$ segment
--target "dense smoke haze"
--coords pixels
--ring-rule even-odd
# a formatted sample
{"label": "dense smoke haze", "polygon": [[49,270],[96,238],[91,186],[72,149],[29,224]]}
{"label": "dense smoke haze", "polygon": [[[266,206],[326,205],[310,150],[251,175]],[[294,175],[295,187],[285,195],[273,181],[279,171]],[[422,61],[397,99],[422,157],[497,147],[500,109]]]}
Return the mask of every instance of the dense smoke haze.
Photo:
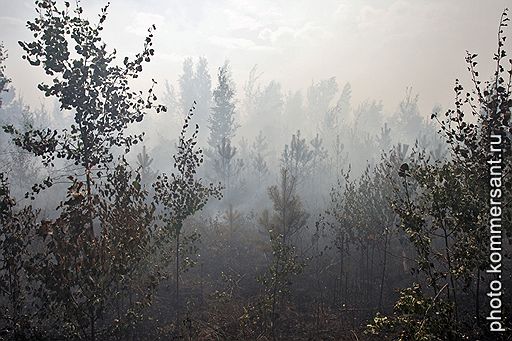
{"label": "dense smoke haze", "polygon": [[[182,70],[184,58],[206,56],[211,74],[228,59],[232,64],[234,81],[240,91],[252,67],[256,64],[262,75],[261,80],[264,84],[274,80],[281,84],[283,92],[304,90],[313,82],[334,76],[341,85],[348,81],[352,84],[354,100],[358,103],[368,98],[382,100],[386,112],[393,112],[402,98],[406,87],[411,86],[420,94],[420,109],[426,113],[436,104],[446,107],[452,103],[453,95],[445,90],[451,88],[455,78],[466,77],[463,61],[466,50],[477,51],[485,58],[492,56],[496,31],[496,19],[507,5],[507,1],[494,1],[490,3],[479,1],[297,1],[292,3],[285,1],[205,1],[185,3],[181,1],[127,1],[111,1],[109,20],[105,23],[104,40],[110,48],[116,48],[120,55],[132,55],[140,49],[141,41],[150,25],[155,24],[157,28],[155,35],[156,52],[154,60],[147,67],[147,79],[155,78],[159,83],[158,89],[162,91],[166,79],[175,85]],[[26,21],[32,18],[34,13],[32,0],[3,1],[0,22],[2,26],[2,38],[11,57],[6,63],[18,91],[22,92],[28,104],[38,106],[43,98],[35,86],[40,79],[38,72],[27,73],[17,41],[30,39],[31,35],[25,28]],[[106,3],[98,0],[81,1],[86,16],[94,20],[99,10]],[[485,72],[490,73],[491,65],[483,65]]]}
{"label": "dense smoke haze", "polygon": [[511,326],[511,180],[510,173],[512,64],[508,1],[189,1],[105,1],[0,0],[0,340],[509,340]]}

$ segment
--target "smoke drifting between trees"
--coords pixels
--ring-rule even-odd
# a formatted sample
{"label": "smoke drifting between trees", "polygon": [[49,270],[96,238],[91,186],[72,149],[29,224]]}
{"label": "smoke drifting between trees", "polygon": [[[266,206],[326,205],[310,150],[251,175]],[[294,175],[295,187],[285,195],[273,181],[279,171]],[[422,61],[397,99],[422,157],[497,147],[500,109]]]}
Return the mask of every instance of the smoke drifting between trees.
{"label": "smoke drifting between trees", "polygon": [[[228,60],[211,77],[207,58],[186,59],[176,85],[165,81],[161,97],[155,80],[147,91],[135,91],[132,84],[155,55],[152,26],[135,57],[120,57],[103,42],[102,33],[109,6],[102,9],[98,21],[89,21],[80,7],[46,0],[36,0],[37,17],[27,25],[35,39],[20,43],[30,72],[32,67],[42,69],[49,79],[38,88],[56,103],[54,110],[28,108],[12,87],[4,64],[8,52],[0,44],[0,159],[0,337],[15,340],[171,340],[374,340],[496,340],[497,334],[488,333],[486,295],[491,275],[487,274],[489,232],[488,169],[490,134],[501,136],[503,168],[502,198],[510,198],[511,65],[507,64],[504,31],[508,21],[507,10],[501,18],[495,74],[480,82],[476,55],[469,54],[466,61],[473,83],[469,92],[457,81],[455,88],[455,108],[444,112],[435,105],[431,113],[419,113],[418,95],[409,87],[394,112],[385,113],[381,102],[374,99],[352,104],[350,83],[340,85],[334,77],[313,82],[306,90],[288,92],[275,80],[263,85],[256,65],[238,92]],[[511,215],[510,200],[503,199],[502,230],[503,268],[510,268]],[[503,316],[510,316],[510,291],[503,290]],[[503,287],[512,287],[511,271],[503,272]],[[511,328],[511,320],[504,317],[503,326]]]}

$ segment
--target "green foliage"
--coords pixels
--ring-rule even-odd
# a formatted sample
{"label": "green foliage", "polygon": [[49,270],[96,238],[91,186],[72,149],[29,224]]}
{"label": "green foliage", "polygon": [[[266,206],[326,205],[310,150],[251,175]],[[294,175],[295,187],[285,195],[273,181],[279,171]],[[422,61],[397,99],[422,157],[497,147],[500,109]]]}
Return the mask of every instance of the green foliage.
{"label": "green foliage", "polygon": [[441,300],[437,300],[437,297],[432,298],[425,296],[418,284],[414,284],[413,286],[400,291],[400,296],[393,309],[393,314],[390,316],[383,316],[379,314],[373,318],[372,323],[368,324],[366,332],[372,335],[377,335],[385,340],[408,341],[406,340],[429,341],[437,341],[459,339],[464,339],[462,335],[458,335],[456,326],[452,323],[451,318],[453,311],[453,306]]}
{"label": "green foliage", "polygon": [[197,147],[197,138],[200,126],[196,125],[193,133],[187,137],[190,121],[194,111],[190,109],[180,133],[177,152],[173,157],[175,171],[170,176],[166,174],[158,175],[156,180],[153,184],[155,194],[154,198],[156,203],[160,205],[160,211],[157,218],[163,223],[163,229],[160,229],[159,243],[164,248],[169,246],[168,241],[175,241],[174,253],[175,257],[175,292],[176,316],[175,329],[179,332],[180,324],[180,273],[194,264],[187,255],[190,251],[198,237],[196,233],[181,238],[185,220],[203,208],[211,196],[221,199],[221,187],[213,184],[205,185],[197,176],[197,171],[203,160],[202,150]]}
{"label": "green foliage", "polygon": [[156,175],[151,166],[153,162],[153,158],[148,154],[146,150],[146,146],[144,145],[142,150],[141,152],[137,154],[137,164],[140,170],[141,174],[141,180],[143,184],[147,184],[152,182],[155,179]]}
{"label": "green foliage", "polygon": [[6,131],[12,134],[16,144],[41,157],[45,165],[52,165],[55,158],[70,160],[90,171],[94,167],[102,169],[113,160],[111,148],[124,147],[127,152],[132,145],[141,141],[143,135],[127,136],[123,133],[128,125],[135,122],[140,122],[147,111],[153,108],[158,112],[166,109],[159,105],[154,105],[156,98],[151,87],[146,98],[143,93],[130,90],[129,81],[138,77],[144,62],[149,62],[154,54],[152,46],[152,26],[144,43],[142,52],[138,53],[132,61],[126,56],[121,66],[115,65],[116,51],[108,52],[100,34],[107,16],[107,7],[103,8],[98,23],[93,24],[81,16],[82,10],[79,6],[73,11],[67,1],[64,9],[58,8],[55,1],[40,0],[36,2],[37,17],[26,25],[33,33],[35,40],[31,42],[19,42],[25,53],[24,57],[31,65],[41,67],[47,75],[52,77],[51,83],[41,83],[38,88],[47,96],[54,96],[58,98],[61,110],[70,110],[74,115],[74,121],[71,127],[61,130],[33,130],[21,135],[13,126],[4,127]]}
{"label": "green foliage", "polygon": [[303,181],[304,179],[310,172],[312,167],[312,161],[315,155],[308,145],[305,138],[301,138],[301,133],[299,129],[297,133],[292,135],[292,139],[290,145],[286,144],[280,160],[282,168],[286,169],[287,172],[299,182]]}
{"label": "green foliage", "polygon": [[294,240],[306,225],[308,214],[304,211],[300,199],[296,193],[296,179],[282,168],[280,186],[269,186],[268,193],[273,205],[274,212],[271,216],[268,211],[264,211],[258,222],[268,231],[272,253],[272,260],[265,274],[257,280],[266,288],[261,307],[265,313],[262,318],[266,319],[272,335],[275,339],[277,332],[280,316],[292,283],[292,277],[302,273],[306,262],[298,253]]}
{"label": "green foliage", "polygon": [[[115,64],[116,52],[108,53],[101,37],[107,7],[102,9],[98,24],[93,24],[82,17],[82,8],[78,6],[72,11],[67,1],[61,10],[55,1],[42,0],[36,2],[37,17],[26,25],[34,34],[35,41],[19,43],[25,53],[24,57],[31,65],[41,67],[53,81],[38,86],[47,96],[55,96],[60,104],[60,109],[74,113],[74,120],[70,127],[59,130],[32,128],[26,131],[20,131],[12,125],[3,128],[11,134],[16,145],[41,158],[43,165],[53,167],[55,158],[70,161],[82,169],[66,174],[70,183],[65,200],[58,205],[55,219],[41,221],[35,248],[31,249],[32,259],[27,273],[28,287],[34,290],[34,307],[39,319],[48,328],[50,337],[78,338],[92,340],[126,332],[141,317],[140,312],[149,304],[154,286],[153,267],[145,262],[152,250],[150,234],[154,208],[146,202],[146,191],[142,188],[140,175],[131,171],[122,157],[118,163],[113,162],[116,148],[122,146],[121,152],[128,152],[131,146],[142,140],[142,134],[128,137],[124,132],[130,124],[141,121],[147,111],[154,109],[158,112],[166,108],[154,104],[156,97],[150,88],[145,99],[142,92],[130,90],[129,81],[139,77],[144,62],[149,62],[153,54],[151,28],[142,51],[132,60],[125,58],[121,66]],[[52,185],[54,181],[50,178],[32,188],[34,193]]]}
{"label": "green foliage", "polygon": [[232,196],[232,190],[240,176],[244,165],[243,160],[239,158],[234,158],[237,154],[237,147],[232,146],[230,138],[223,138],[220,144],[217,146],[215,155],[213,158],[213,168],[227,190],[226,194],[228,198]]}
{"label": "green foliage", "polygon": [[235,86],[232,79],[230,66],[227,60],[224,65],[218,69],[218,86],[213,92],[213,105],[209,119],[210,129],[210,133],[208,143],[212,149],[216,149],[224,143],[224,140],[231,140],[235,135],[236,130],[238,126],[235,122]]}
{"label": "green foliage", "polygon": [[194,131],[191,136],[187,136],[189,126],[193,113],[190,109],[180,133],[177,149],[177,154],[173,156],[175,172],[170,175],[164,174],[159,175],[153,186],[155,190],[155,201],[164,207],[164,211],[160,217],[170,232],[175,231],[179,233],[186,218],[193,215],[197,211],[203,208],[210,196],[220,197],[220,187],[212,184],[204,185],[200,179],[197,179],[197,170],[203,161],[203,152],[197,145],[197,138],[199,131],[199,127],[197,124]]}
{"label": "green foliage", "polygon": [[36,254],[36,262],[31,272],[32,281],[42,283],[39,311],[51,318],[48,322],[52,324],[54,336],[61,335],[92,339],[101,335],[105,336],[125,331],[128,326],[140,319],[142,309],[148,306],[154,286],[152,273],[156,270],[145,262],[149,254],[154,251],[150,243],[150,227],[153,221],[153,207],[145,202],[147,193],[138,185],[141,176],[128,170],[126,163],[121,162],[108,174],[103,182],[98,183],[98,192],[93,198],[95,216],[101,229],[101,237],[91,241],[87,231],[89,206],[84,182],[75,178],[71,179],[73,183],[68,189],[66,201],[61,203],[62,212],[56,221],[43,221],[41,239],[42,250]]}
{"label": "green foliage", "polygon": [[[135,144],[142,143],[143,133],[132,135],[128,132],[149,113],[165,111],[154,94],[155,81],[147,92],[133,90],[133,83],[154,55],[152,26],[139,54],[119,60],[115,50],[108,49],[102,38],[108,6],[103,8],[96,23],[86,18],[79,4],[49,0],[35,0],[37,17],[26,24],[34,39],[19,43],[29,64],[42,70],[48,78],[38,88],[57,103],[56,117],[64,118],[58,130],[37,122],[37,116],[11,90],[1,103],[2,123],[16,148],[2,148],[0,176],[0,338],[24,340],[63,339],[84,340],[187,339],[210,340],[271,339],[324,340],[356,338],[360,323],[377,314],[366,328],[369,339],[410,340],[459,340],[491,338],[484,328],[485,281],[494,277],[484,272],[488,263],[489,225],[489,160],[498,156],[489,151],[490,134],[501,136],[503,175],[500,195],[504,233],[490,241],[503,247],[503,267],[509,266],[512,218],[510,201],[511,111],[512,69],[505,69],[506,10],[499,26],[495,76],[487,82],[479,81],[475,53],[466,57],[474,90],[467,92],[457,80],[455,87],[455,108],[438,118],[440,108],[431,115],[440,128],[439,138],[432,137],[434,125],[422,122],[417,97],[409,87],[389,126],[383,121],[381,102],[369,100],[351,110],[351,87],[347,82],[336,104],[331,104],[339,88],[334,77],[311,83],[304,100],[300,90],[283,96],[279,82],[258,85],[259,74],[254,66],[245,87],[245,112],[251,131],[260,131],[250,149],[247,136],[235,147],[237,100],[229,63],[218,69],[218,85],[212,94],[207,58],[184,60],[179,99],[167,83],[165,98],[174,111],[186,112],[169,173],[157,174],[152,157],[143,145],[132,169],[125,158]],[[258,200],[272,177],[273,154],[284,137],[296,131],[280,156],[280,180],[267,189],[269,209],[259,214],[237,196],[242,188]],[[221,184],[206,183],[200,176],[205,141],[209,165],[226,190],[227,202],[216,215],[200,214],[212,197],[221,199]],[[25,197],[44,201],[37,193],[51,186],[45,205],[53,205],[52,194],[64,199],[41,212],[16,203],[14,189],[29,181],[37,183]],[[12,88],[5,73],[5,50],[0,43],[0,91]],[[328,208],[322,208],[324,188],[331,178],[337,180],[330,193]],[[504,317],[510,311],[510,293],[504,289],[500,296]],[[356,179],[349,178],[348,151],[358,151],[354,156]],[[35,161],[40,160],[51,176],[40,182]],[[309,216],[320,212],[315,228],[307,229]],[[199,124],[209,125],[210,136],[199,136]],[[251,183],[242,156],[257,177]],[[307,122],[301,131],[287,123]],[[397,299],[390,291],[405,286]],[[385,151],[380,163],[374,162],[379,151]],[[504,287],[512,278],[503,271]],[[505,328],[510,328],[510,320],[504,319]],[[355,122],[347,122],[351,111]],[[168,317],[176,313],[174,324]]]}
{"label": "green foliage", "polygon": [[0,107],[2,106],[2,102],[3,92],[7,91],[7,87],[10,82],[10,79],[4,74],[5,70],[5,61],[7,58],[7,54],[5,49],[3,43],[0,43]]}
{"label": "green foliage", "polygon": [[28,307],[31,297],[30,287],[27,286],[27,271],[32,263],[31,255],[29,251],[35,237],[37,212],[29,206],[17,209],[15,199],[11,196],[8,182],[3,173],[0,173],[0,290],[1,306],[0,322],[2,326],[2,332],[6,334],[12,339],[35,337],[39,332],[33,320],[33,310]]}
{"label": "green foliage", "polygon": [[[435,296],[432,300],[425,294],[419,295],[417,288],[405,293],[397,304],[393,319],[378,317],[373,332],[378,334],[389,327],[404,332],[404,339],[431,339],[462,338],[463,333],[474,337],[482,331],[479,284],[481,280],[481,274],[489,262],[488,250],[490,237],[489,222],[489,160],[497,160],[490,149],[491,134],[499,134],[502,140],[500,157],[503,167],[500,172],[507,175],[510,171],[511,144],[510,129],[511,92],[509,87],[512,68],[506,71],[502,65],[506,53],[503,49],[503,30],[508,20],[506,10],[502,17],[498,37],[498,50],[494,57],[497,67],[493,79],[485,83],[484,90],[478,78],[476,54],[468,54],[466,59],[473,83],[473,91],[464,93],[464,89],[457,79],[455,87],[455,109],[448,110],[443,119],[438,119],[436,114],[431,115],[440,123],[440,131],[450,150],[450,158],[433,162],[425,150],[414,150],[409,160],[398,167],[395,161],[388,165],[398,171],[399,180],[395,179],[395,194],[392,202],[393,208],[400,218],[400,227],[410,239],[416,251],[416,273],[422,275]],[[511,209],[510,202],[502,202],[503,232],[510,238],[511,234],[510,225]],[[428,309],[436,313],[436,320],[421,323],[422,328],[418,328],[418,318],[410,319],[410,314],[417,312],[427,314],[426,306],[434,306]],[[510,196],[510,177],[503,176],[499,198]],[[477,320],[476,330],[466,330],[461,322],[471,324]],[[431,303],[418,310],[417,300]],[[476,285],[476,292],[470,297],[467,293]],[[414,103],[409,101],[402,106],[409,107]],[[505,245],[500,235],[499,244]],[[507,84],[504,74],[509,73]],[[466,118],[468,110],[472,118]],[[460,297],[465,297],[467,301],[463,302]],[[508,250],[504,247],[503,252],[507,254]]]}
{"label": "green foliage", "polygon": [[266,139],[261,130],[253,142],[252,147],[250,153],[251,163],[252,169],[256,176],[258,184],[261,184],[265,176],[268,175],[269,171],[268,165],[265,159],[268,155],[268,144]]}

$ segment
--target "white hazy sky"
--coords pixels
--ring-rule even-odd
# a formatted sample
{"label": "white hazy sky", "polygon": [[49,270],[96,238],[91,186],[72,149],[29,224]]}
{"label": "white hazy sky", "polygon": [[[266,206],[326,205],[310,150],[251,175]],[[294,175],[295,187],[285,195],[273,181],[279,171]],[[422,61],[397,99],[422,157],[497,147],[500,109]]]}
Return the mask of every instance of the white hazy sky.
{"label": "white hazy sky", "polygon": [[[511,2],[500,0],[337,0],[272,0],[111,0],[104,38],[109,47],[116,47],[119,56],[131,55],[140,50],[147,28],[154,23],[157,27],[154,44],[157,57],[145,68],[144,79],[154,78],[162,85],[166,79],[175,82],[179,76],[183,59],[187,57],[207,56],[212,76],[227,57],[231,62],[235,79],[240,89],[254,63],[263,74],[264,83],[273,79],[282,83],[285,90],[305,89],[313,80],[336,76],[341,88],[346,81],[352,83],[354,102],[369,98],[382,100],[386,111],[394,111],[409,85],[420,95],[420,108],[428,112],[436,103],[446,107],[452,103],[452,89],[455,78],[468,79],[464,59],[466,49],[479,54],[481,75],[490,75],[493,66],[491,60],[496,44],[496,36],[499,17],[502,11]],[[43,75],[22,60],[18,40],[30,40],[31,36],[24,24],[35,16],[33,0],[0,0],[0,39],[7,47],[9,54],[7,74],[13,79],[14,85],[30,105],[37,105],[44,99],[35,87]],[[94,19],[106,0],[81,0],[87,16]]]}

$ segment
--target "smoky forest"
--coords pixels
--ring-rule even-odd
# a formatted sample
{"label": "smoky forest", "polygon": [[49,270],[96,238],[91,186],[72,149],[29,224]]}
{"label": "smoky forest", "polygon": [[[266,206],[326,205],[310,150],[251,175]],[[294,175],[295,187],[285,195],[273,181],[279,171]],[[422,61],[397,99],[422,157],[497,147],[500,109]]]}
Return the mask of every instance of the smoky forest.
{"label": "smoky forest", "polygon": [[[354,100],[352,83],[333,77],[316,78],[298,90],[288,89],[257,65],[236,75],[233,57],[215,66],[206,56],[191,56],[180,60],[181,71],[170,80],[149,68],[159,53],[157,22],[139,33],[136,53],[123,53],[103,36],[114,7],[104,2],[98,13],[78,1],[29,0],[31,17],[16,45],[0,44],[0,340],[418,340],[512,340],[512,269],[511,152],[512,66],[508,9],[499,8],[492,23],[495,34],[476,38],[492,42],[492,51],[470,51],[459,61],[465,73],[441,90],[452,98],[449,108],[431,102],[426,112],[414,87],[401,88],[402,98],[387,109],[375,93],[364,100]],[[46,104],[28,105],[9,67],[11,58],[18,58],[26,77],[38,80],[34,86]]]}

